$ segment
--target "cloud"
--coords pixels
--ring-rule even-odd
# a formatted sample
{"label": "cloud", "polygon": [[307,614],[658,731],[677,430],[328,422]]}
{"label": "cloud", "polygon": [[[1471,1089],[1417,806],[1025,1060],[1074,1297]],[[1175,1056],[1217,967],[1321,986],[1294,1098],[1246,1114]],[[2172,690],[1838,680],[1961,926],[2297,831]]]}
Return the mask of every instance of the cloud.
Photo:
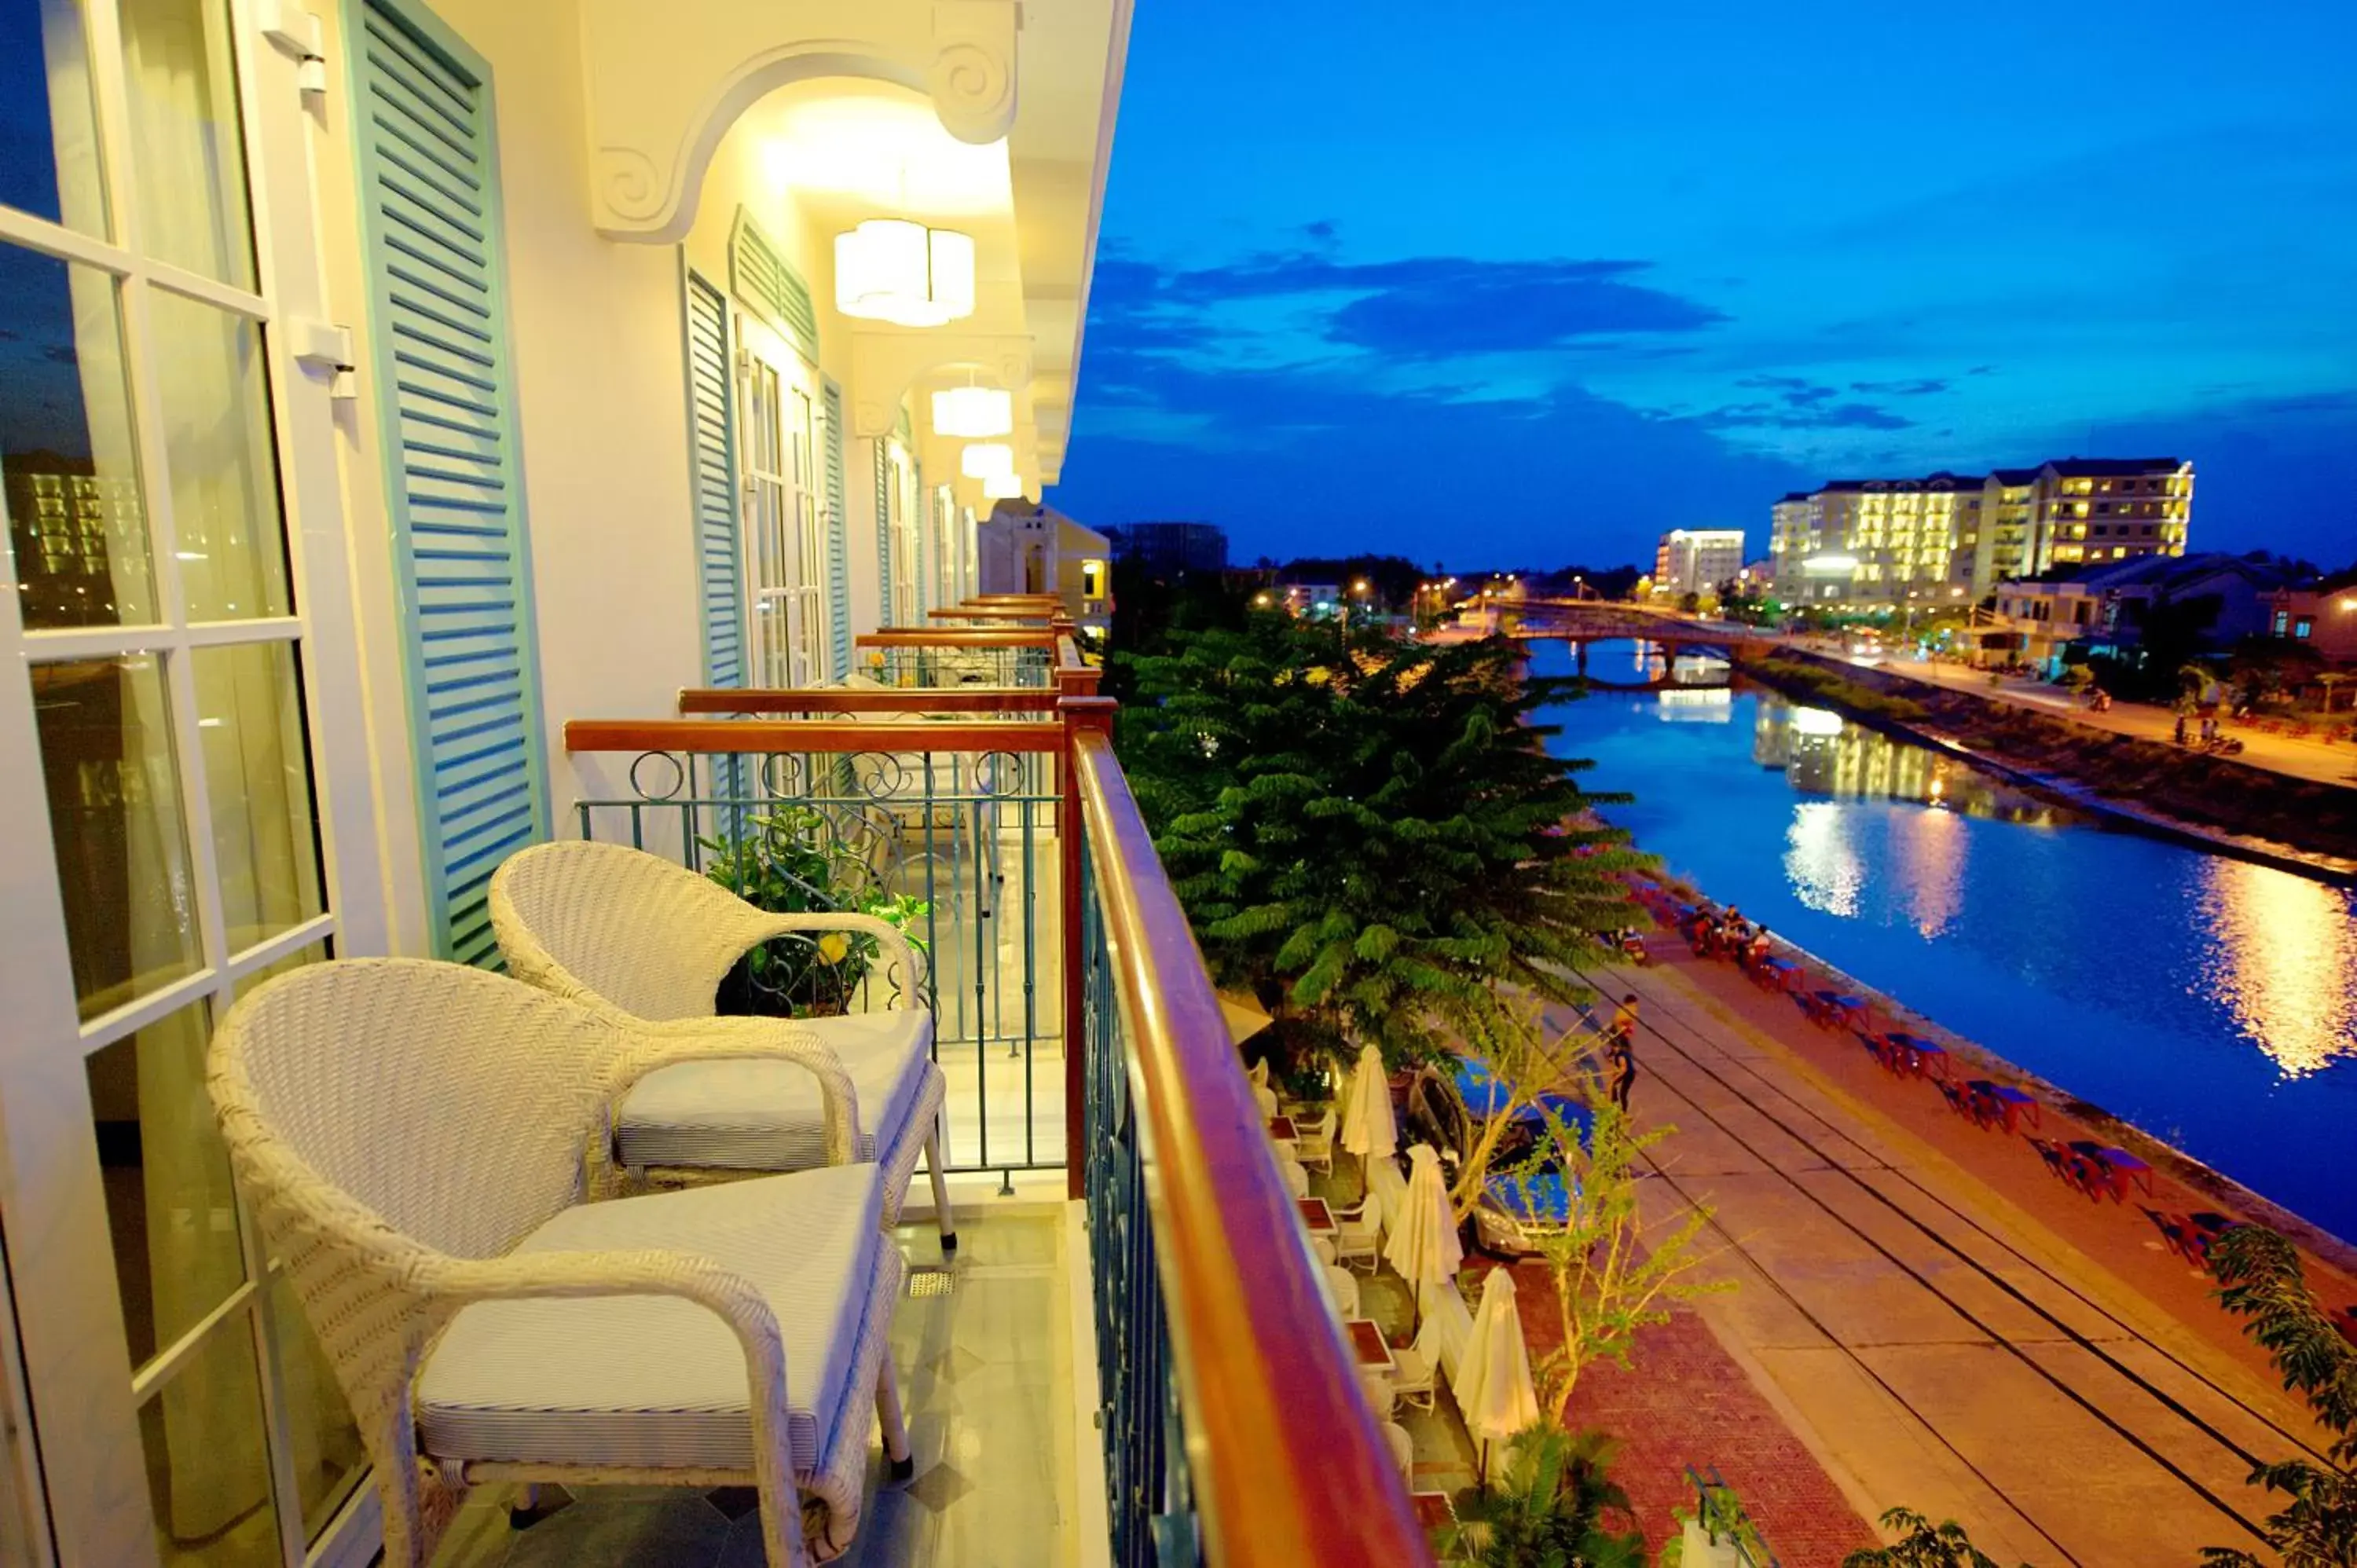
{"label": "cloud", "polygon": [[[1914,427],[1916,421],[1864,403],[1825,403],[1812,396],[1797,405],[1794,400],[1803,394],[1787,393],[1782,403],[1760,402],[1727,405],[1701,413],[1663,416],[1706,430],[1808,430],[1849,429],[1894,430]],[[1808,394],[1826,390],[1809,388]]]}
{"label": "cloud", "polygon": [[1908,396],[1928,395],[1946,391],[1951,383],[1943,379],[1920,379],[1883,381],[1854,381],[1849,384],[1849,391],[1868,394]]}
{"label": "cloud", "polygon": [[[1219,306],[1288,302],[1311,313],[1321,338],[1334,345],[1420,361],[1543,351],[1587,340],[1698,332],[1727,320],[1711,306],[1638,281],[1651,263],[1620,259],[1488,261],[1449,256],[1414,257],[1378,263],[1349,263],[1316,251],[1261,252],[1222,266],[1165,271],[1131,261],[1099,262],[1092,306],[1143,328],[1168,328],[1175,317]],[[1330,238],[1332,225],[1318,223],[1305,231],[1319,240]],[[1102,300],[1110,282],[1114,298]]]}

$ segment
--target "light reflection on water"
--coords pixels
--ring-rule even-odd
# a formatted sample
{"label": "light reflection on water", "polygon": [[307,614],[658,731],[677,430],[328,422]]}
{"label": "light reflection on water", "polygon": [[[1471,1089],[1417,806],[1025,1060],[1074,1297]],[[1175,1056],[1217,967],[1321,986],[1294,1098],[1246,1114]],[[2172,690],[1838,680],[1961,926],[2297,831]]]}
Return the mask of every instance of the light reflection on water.
{"label": "light reflection on water", "polygon": [[2214,958],[2196,983],[2227,1006],[2237,1023],[2291,1078],[2313,1073],[2341,1057],[2357,1053],[2357,997],[2348,982],[2357,972],[2357,928],[2349,920],[2346,897],[2319,883],[2251,864],[2214,856],[2210,860],[2202,906]]}
{"label": "light reflection on water", "polygon": [[[2357,1185],[2344,1182],[2340,1154],[2357,1121],[2357,895],[2307,878],[2126,833],[2008,787],[1954,760],[1766,694],[1668,693],[1598,695],[1548,715],[1565,727],[1560,748],[1595,760],[1594,787],[1636,791],[1635,804],[1612,812],[1649,849],[1717,897],[1943,1024],[2190,1152],[2343,1235],[2357,1237]],[[1560,648],[1545,644],[1534,657],[1542,672],[1569,671]]]}

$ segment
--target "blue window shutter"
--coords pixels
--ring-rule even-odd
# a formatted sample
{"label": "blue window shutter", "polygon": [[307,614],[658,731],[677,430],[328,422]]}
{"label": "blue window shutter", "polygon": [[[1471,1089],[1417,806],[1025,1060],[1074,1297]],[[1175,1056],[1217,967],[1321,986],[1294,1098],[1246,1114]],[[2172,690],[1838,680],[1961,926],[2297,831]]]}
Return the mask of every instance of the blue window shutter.
{"label": "blue window shutter", "polygon": [[851,672],[852,639],[848,568],[849,533],[846,506],[845,434],[841,391],[832,379],[823,381],[823,397],[826,431],[824,471],[829,534],[828,583],[833,664],[837,678]]}
{"label": "blue window shutter", "polygon": [[489,877],[510,853],[548,836],[549,807],[512,367],[506,338],[506,295],[491,87],[487,65],[421,5],[393,0],[355,0],[353,102],[369,259],[373,374],[385,467],[430,906],[436,951],[448,958],[496,967],[500,961],[486,908]]}
{"label": "blue window shutter", "polygon": [[879,436],[873,441],[876,508],[875,516],[878,555],[880,589],[878,626],[893,625],[893,548],[889,518],[890,477],[887,440]]}
{"label": "blue window shutter", "polygon": [[726,296],[692,269],[687,274],[685,302],[685,354],[694,526],[698,555],[697,592],[704,638],[705,682],[712,687],[738,687],[744,683],[743,579],[733,435],[733,397]]}
{"label": "blue window shutter", "polygon": [[732,229],[730,247],[731,284],[737,297],[748,303],[772,328],[791,341],[813,365],[818,361],[817,320],[812,295],[800,273],[780,253],[748,211],[739,208]]}

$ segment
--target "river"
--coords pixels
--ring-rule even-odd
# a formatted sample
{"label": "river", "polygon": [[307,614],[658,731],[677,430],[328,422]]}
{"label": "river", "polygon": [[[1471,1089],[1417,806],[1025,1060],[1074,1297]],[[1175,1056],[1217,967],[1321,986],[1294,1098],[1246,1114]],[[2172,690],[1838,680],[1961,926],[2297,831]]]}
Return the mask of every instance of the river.
{"label": "river", "polygon": [[[2357,1234],[2357,895],[2316,880],[2126,832],[2006,786],[1952,759],[1765,692],[1597,693],[1548,712],[1559,754],[1592,759],[1588,788],[1633,793],[1634,802],[1603,811],[1674,873],[1941,1025],[2140,1127],[2344,1239]],[[1592,649],[1589,672],[1603,680],[1635,679],[1637,651],[1625,642]],[[1534,672],[1570,674],[1565,644],[1534,644]]]}

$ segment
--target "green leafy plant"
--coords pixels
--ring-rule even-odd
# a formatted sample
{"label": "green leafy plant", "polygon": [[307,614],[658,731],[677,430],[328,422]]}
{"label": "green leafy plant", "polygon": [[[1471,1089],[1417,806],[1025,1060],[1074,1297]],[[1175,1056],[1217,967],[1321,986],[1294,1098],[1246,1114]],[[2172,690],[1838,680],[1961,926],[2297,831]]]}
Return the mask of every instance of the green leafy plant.
{"label": "green leafy plant", "polygon": [[[2289,1505],[2266,1520],[2266,1537],[2288,1568],[2350,1568],[2357,1563],[2357,1351],[2337,1331],[2307,1287],[2298,1249],[2288,1239],[2266,1227],[2245,1224],[2226,1231],[2210,1255],[2222,1306],[2246,1319],[2244,1331],[2266,1350],[2287,1388],[2303,1396],[2319,1423],[2333,1435],[2321,1465],[2303,1457],[2262,1464],[2251,1472],[2250,1482],[2289,1498]],[[2210,1568],[2258,1568],[2261,1559],[2239,1549],[2208,1548],[2201,1560]]]}
{"label": "green leafy plant", "polygon": [[1314,1020],[1314,1036],[1376,1042],[1393,1064],[1426,1058],[1491,1017],[1504,987],[1565,1002],[1585,994],[1566,972],[1606,961],[1609,936],[1633,918],[1626,891],[1612,874],[1645,862],[1589,812],[1615,797],[1587,795],[1577,781],[1582,765],[1552,756],[1535,710],[1576,694],[1573,682],[1523,678],[1521,650],[1505,638],[1432,648],[1360,628],[1347,634],[1262,613],[1241,630],[1215,628],[1170,639],[1170,652],[1129,660],[1116,742],[1160,852],[1218,980],[1253,993],[1276,1019],[1276,1041],[1290,1042],[1295,1019]]}
{"label": "green leafy plant", "polygon": [[1510,1438],[1489,1489],[1469,1489],[1454,1499],[1458,1522],[1443,1533],[1440,1550],[1448,1568],[1644,1568],[1643,1540],[1641,1532],[1614,1533],[1604,1526],[1603,1516],[1609,1509],[1627,1517],[1628,1498],[1608,1474],[1616,1446],[1600,1432],[1568,1433],[1544,1423]]}
{"label": "green leafy plant", "polygon": [[[1672,1509],[1672,1517],[1682,1528],[1690,1523],[1698,1525],[1713,1541],[1728,1541],[1738,1545],[1751,1563],[1764,1564],[1773,1560],[1761,1535],[1734,1488],[1721,1481],[1699,1482],[1696,1508],[1691,1510],[1682,1508]],[[1683,1535],[1665,1543],[1658,1558],[1658,1568],[1683,1568]]]}
{"label": "green leafy plant", "polygon": [[1964,1529],[1952,1519],[1934,1526],[1926,1517],[1904,1507],[1889,1509],[1879,1518],[1884,1529],[1900,1534],[1900,1539],[1888,1546],[1853,1552],[1844,1559],[1843,1568],[2001,1568],[1997,1562],[1973,1545]]}
{"label": "green leafy plant", "polygon": [[1698,1281],[1692,1273],[1710,1258],[1701,1243],[1715,1211],[1698,1203],[1679,1219],[1645,1230],[1640,1212],[1636,1177],[1645,1153],[1675,1131],[1666,1125],[1638,1133],[1615,1103],[1590,1085],[1591,1124],[1586,1140],[1548,1104],[1539,1107],[1545,1130],[1514,1179],[1528,1182],[1548,1165],[1561,1173],[1566,1206],[1562,1226],[1531,1226],[1527,1231],[1553,1281],[1562,1343],[1537,1369],[1543,1407],[1565,1416],[1583,1369],[1605,1358],[1627,1368],[1638,1331],[1667,1320],[1674,1304],[1734,1288],[1733,1281]]}
{"label": "green leafy plant", "polygon": [[[901,930],[922,957],[927,944],[920,934],[931,911],[929,901],[877,889],[866,866],[844,852],[824,812],[810,807],[785,806],[746,819],[743,833],[726,840],[699,836],[707,876],[758,908],[771,913],[853,912],[877,916]],[[749,951],[720,986],[722,1011],[796,1016],[834,1015],[847,1010],[877,956],[879,945],[875,936],[838,930],[774,939]],[[899,983],[914,985],[919,977],[906,975]]]}

